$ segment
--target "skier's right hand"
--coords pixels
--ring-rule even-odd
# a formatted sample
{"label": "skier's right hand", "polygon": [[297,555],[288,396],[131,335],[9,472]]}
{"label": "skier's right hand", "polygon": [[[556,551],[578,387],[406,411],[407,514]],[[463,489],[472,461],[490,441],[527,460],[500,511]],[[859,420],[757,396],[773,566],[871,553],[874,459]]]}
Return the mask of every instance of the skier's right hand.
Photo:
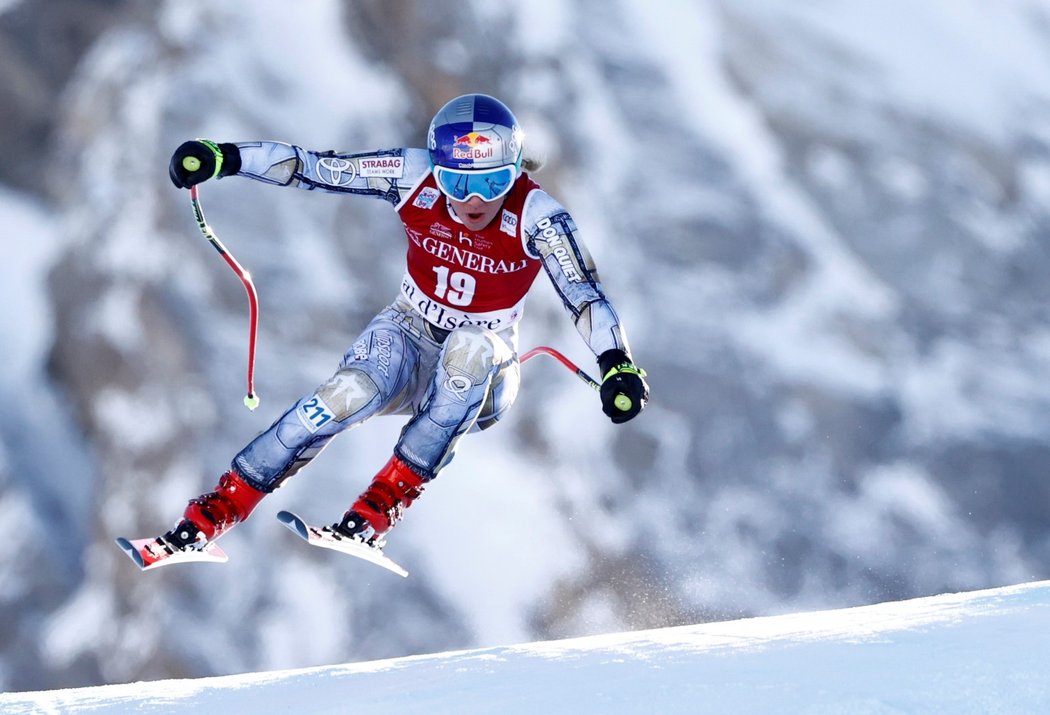
{"label": "skier's right hand", "polygon": [[228,176],[238,173],[241,165],[239,148],[233,143],[218,144],[210,140],[187,140],[176,149],[169,164],[169,175],[176,188],[190,188],[211,178]]}
{"label": "skier's right hand", "polygon": [[600,388],[600,395],[604,412],[616,425],[626,422],[637,416],[645,406],[649,397],[649,389],[645,380],[646,372],[635,366],[627,354],[620,349],[611,349],[602,353],[598,359],[603,378]]}

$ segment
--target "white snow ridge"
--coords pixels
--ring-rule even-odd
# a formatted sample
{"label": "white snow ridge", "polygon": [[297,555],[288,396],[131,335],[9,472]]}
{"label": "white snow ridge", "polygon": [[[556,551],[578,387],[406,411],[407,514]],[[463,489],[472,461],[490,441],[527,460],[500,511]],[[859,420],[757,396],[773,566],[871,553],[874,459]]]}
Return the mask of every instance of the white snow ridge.
{"label": "white snow ridge", "polygon": [[6,715],[68,713],[292,713],[310,715],[353,713],[443,714],[628,713],[810,714],[983,713],[1050,713],[1050,644],[1050,581],[1010,587],[839,610],[797,614],[394,659],[355,664],[189,680],[173,680],[43,692],[0,694],[0,711]]}

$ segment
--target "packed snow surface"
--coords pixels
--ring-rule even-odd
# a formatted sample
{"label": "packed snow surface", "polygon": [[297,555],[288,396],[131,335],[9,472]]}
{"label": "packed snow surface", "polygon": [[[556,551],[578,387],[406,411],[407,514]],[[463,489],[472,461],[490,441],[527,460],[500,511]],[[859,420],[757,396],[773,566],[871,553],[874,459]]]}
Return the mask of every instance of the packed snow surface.
{"label": "packed snow surface", "polygon": [[175,712],[336,714],[349,712],[412,713],[682,713],[1040,713],[1050,712],[1050,648],[1045,637],[1050,627],[1050,581],[963,594],[947,595],[840,610],[795,614],[323,667],[192,680],[173,680],[44,692],[0,695],[0,712],[6,714]]}

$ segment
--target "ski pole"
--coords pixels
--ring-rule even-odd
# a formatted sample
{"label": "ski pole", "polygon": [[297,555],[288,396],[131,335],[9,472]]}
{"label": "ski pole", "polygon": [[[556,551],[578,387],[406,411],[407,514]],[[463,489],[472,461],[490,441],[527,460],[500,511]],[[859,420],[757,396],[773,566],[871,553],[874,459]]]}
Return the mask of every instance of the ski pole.
{"label": "ski pole", "polygon": [[600,384],[559,351],[547,346],[538,346],[524,353],[519,359],[519,363],[524,363],[529,360],[538,355],[544,354],[558,361],[565,367],[572,372],[586,384],[596,391],[600,391]]}
{"label": "ski pole", "polygon": [[[600,392],[601,386],[599,382],[594,379],[559,351],[547,346],[538,346],[524,353],[519,359],[519,363],[523,363],[538,355],[544,354],[556,360],[573,373],[583,382],[596,391]],[[630,397],[621,393],[614,398],[614,404],[620,411],[629,411],[632,405]]]}
{"label": "ski pole", "polygon": [[[201,232],[240,279],[247,293],[249,302],[249,335],[247,373],[247,393],[243,401],[248,410],[255,410],[261,401],[254,390],[254,365],[256,348],[258,317],[258,298],[250,273],[243,268],[222,243],[207,223],[199,199],[198,187],[194,185],[190,190],[191,203],[198,226]],[[200,161],[195,157],[186,157],[183,161],[183,166],[189,171],[197,171],[200,167]]]}

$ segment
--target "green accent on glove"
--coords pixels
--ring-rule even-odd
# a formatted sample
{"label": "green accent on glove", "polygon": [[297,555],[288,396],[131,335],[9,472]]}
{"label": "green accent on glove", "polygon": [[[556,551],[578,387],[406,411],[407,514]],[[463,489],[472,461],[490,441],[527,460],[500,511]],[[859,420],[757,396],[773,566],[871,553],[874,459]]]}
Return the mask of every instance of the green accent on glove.
{"label": "green accent on glove", "polygon": [[625,362],[617,365],[610,369],[603,377],[603,382],[607,380],[614,375],[623,373],[626,374],[633,374],[643,378],[647,376],[647,373],[630,362]]}
{"label": "green accent on glove", "polygon": [[[632,374],[642,378],[646,377],[646,372],[629,362],[623,362],[610,369],[603,377],[603,383],[613,377],[619,374]],[[627,394],[618,393],[613,401],[613,406],[622,412],[627,412],[631,410],[633,406],[633,401]]]}
{"label": "green accent on glove", "polygon": [[213,152],[215,160],[215,168],[211,178],[215,178],[219,176],[222,168],[224,156],[222,151],[219,147],[217,143],[206,139],[202,139],[198,138],[198,141],[207,147]]}

